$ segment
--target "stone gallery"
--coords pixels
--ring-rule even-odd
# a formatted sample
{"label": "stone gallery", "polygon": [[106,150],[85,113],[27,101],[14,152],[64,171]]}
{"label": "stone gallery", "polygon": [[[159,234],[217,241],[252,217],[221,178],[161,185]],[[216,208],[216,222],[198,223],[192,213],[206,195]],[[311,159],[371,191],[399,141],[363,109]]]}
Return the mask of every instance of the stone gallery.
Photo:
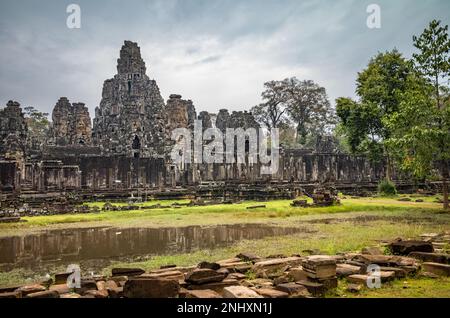
{"label": "stone gallery", "polygon": [[259,164],[250,162],[229,164],[175,164],[171,162],[170,151],[174,142],[170,137],[171,131],[176,128],[192,128],[195,120],[201,120],[204,129],[214,127],[224,131],[228,128],[259,128],[251,112],[221,110],[216,114],[196,110],[193,102],[173,93],[165,103],[156,82],[148,77],[146,66],[137,43],[125,41],[117,61],[117,74],[104,82],[100,105],[96,107],[92,127],[89,111],[84,103],[70,101],[64,96],[56,102],[51,115],[52,121],[49,135],[41,141],[39,152],[30,149],[28,140],[31,136],[20,103],[11,100],[1,112],[0,132],[1,136],[0,151],[0,186],[3,192],[22,193],[29,191],[50,191],[73,190],[96,192],[138,189],[153,190],[166,190],[208,184],[214,189],[226,183],[253,186],[260,184],[288,185],[292,188],[297,184],[309,185],[329,183],[341,188],[349,189],[363,186],[374,187],[383,176],[383,165],[373,163],[363,157],[341,154],[319,143],[315,149],[290,149],[280,145],[280,167],[275,174],[267,176],[260,173]]}

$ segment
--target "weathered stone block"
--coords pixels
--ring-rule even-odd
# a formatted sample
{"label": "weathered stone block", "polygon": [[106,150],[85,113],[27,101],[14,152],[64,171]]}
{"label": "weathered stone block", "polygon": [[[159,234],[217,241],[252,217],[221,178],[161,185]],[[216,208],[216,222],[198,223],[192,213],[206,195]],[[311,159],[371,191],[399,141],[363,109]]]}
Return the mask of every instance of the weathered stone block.
{"label": "weathered stone block", "polygon": [[296,283],[305,287],[312,295],[316,297],[321,296],[325,293],[327,289],[326,289],[324,285],[319,283],[313,282],[306,280],[300,280],[302,281],[297,281]]}
{"label": "weathered stone block", "polygon": [[222,296],[220,294],[213,290],[206,289],[204,290],[187,290],[185,294],[185,297],[188,298],[198,298],[202,299],[213,298],[222,298]]}
{"label": "weathered stone block", "polygon": [[360,284],[366,286],[369,276],[364,274],[355,274],[347,277],[347,281],[351,283],[358,284]]}
{"label": "weathered stone block", "polygon": [[218,282],[222,281],[225,277],[222,273],[217,273],[219,272],[209,269],[196,269],[190,273],[186,276],[185,281],[188,283],[199,285],[202,284]]}
{"label": "weathered stone block", "polygon": [[323,255],[314,255],[308,257],[302,262],[302,266],[305,271],[309,277],[314,278],[319,278],[336,277],[336,260],[334,257]]}
{"label": "weathered stone block", "polygon": [[171,279],[175,280],[182,281],[185,279],[185,274],[177,270],[172,270],[174,271],[168,271],[157,273],[155,273],[143,274],[136,277],[151,278],[162,278]]}
{"label": "weathered stone block", "polygon": [[72,274],[74,274],[71,272],[66,272],[62,273],[59,273],[55,274],[55,284],[66,284],[67,282],[68,277]]}
{"label": "weathered stone block", "polygon": [[231,286],[238,285],[239,283],[240,282],[235,279],[224,279],[223,281],[210,283],[199,285],[192,284],[188,286],[189,291],[190,290],[197,290],[210,289],[220,293],[221,291],[222,293],[223,288]]}
{"label": "weathered stone block", "polygon": [[418,261],[413,258],[401,256],[381,255],[364,255],[358,254],[353,257],[352,260],[366,265],[375,264],[382,266],[414,266],[418,265]]}
{"label": "weathered stone block", "polygon": [[12,292],[8,292],[0,293],[0,299],[7,298],[22,298],[22,293],[19,291],[14,291]]}
{"label": "weathered stone block", "polygon": [[32,293],[27,295],[26,298],[59,298],[60,296],[58,292],[50,290],[45,290],[47,291],[43,291]]}
{"label": "weathered stone block", "polygon": [[302,259],[299,257],[289,257],[285,258],[278,258],[261,261],[255,263],[253,267],[254,271],[261,270],[275,270],[280,269],[287,266],[296,266],[301,264]]}
{"label": "weathered stone block", "polygon": [[295,282],[296,281],[302,280],[306,280],[308,276],[306,272],[307,271],[304,271],[302,267],[297,267],[295,268],[291,268],[288,273],[288,278]]}
{"label": "weathered stone block", "polygon": [[[356,275],[351,275],[347,277],[347,281],[352,283],[359,284],[367,285],[368,280],[370,281],[376,276],[372,276],[361,274],[354,274]],[[387,282],[392,280],[396,278],[395,277],[396,273],[392,271],[381,271],[380,274],[379,279],[380,277],[381,282]]]}
{"label": "weathered stone block", "polygon": [[225,287],[223,290],[223,294],[224,298],[264,298],[253,290],[247,287],[241,286],[228,286],[230,287]]}
{"label": "weathered stone block", "polygon": [[138,268],[113,268],[112,271],[112,276],[128,276],[132,277],[133,276],[137,276],[141,275],[145,273],[145,270]]}
{"label": "weathered stone block", "polygon": [[51,286],[50,285],[49,290],[50,290],[58,292],[60,295],[68,293],[72,292],[71,291],[67,285],[68,284],[56,284]]}
{"label": "weathered stone block", "polygon": [[438,263],[426,262],[422,264],[423,268],[424,271],[435,274],[441,276],[450,276],[450,265]]}
{"label": "weathered stone block", "polygon": [[404,278],[407,274],[407,273],[404,269],[396,267],[383,267],[385,266],[379,268],[383,272],[394,272],[395,274],[395,278]]}
{"label": "weathered stone block", "polygon": [[340,277],[344,277],[360,273],[361,269],[359,266],[356,266],[348,264],[337,264],[336,273],[337,276]]}
{"label": "weathered stone block", "polygon": [[310,294],[306,288],[306,287],[299,284],[293,283],[285,283],[287,284],[283,284],[276,286],[276,289],[289,294],[290,296],[299,297],[306,297],[310,296]]}
{"label": "weathered stone block", "polygon": [[220,269],[221,265],[217,263],[213,263],[204,261],[198,264],[198,268],[203,269],[207,269],[216,270]]}
{"label": "weathered stone block", "polygon": [[439,263],[446,264],[450,264],[450,254],[436,253],[416,252],[411,252],[408,256],[422,261],[425,262]]}
{"label": "weathered stone block", "polygon": [[129,298],[172,298],[177,296],[180,286],[177,280],[171,280],[160,278],[130,278],[125,284],[123,289],[123,293],[124,297]]}
{"label": "weathered stone block", "polygon": [[36,293],[38,292],[45,291],[46,289],[45,287],[39,284],[34,284],[30,285],[26,285],[18,288],[16,291],[21,292],[23,296],[25,296],[32,293]]}
{"label": "weathered stone block", "polygon": [[104,290],[100,291],[101,290],[89,290],[85,292],[84,291],[83,296],[94,296],[94,298],[107,298],[109,294],[108,291]]}
{"label": "weathered stone block", "polygon": [[64,298],[71,299],[79,298],[83,297],[79,294],[75,293],[67,293],[69,294],[64,294],[60,295],[60,298]]}
{"label": "weathered stone block", "polygon": [[237,255],[236,258],[238,258],[245,262],[255,262],[260,260],[261,258],[255,254],[254,254],[250,252],[244,252]]}
{"label": "weathered stone block", "polygon": [[400,241],[394,242],[389,245],[389,247],[391,251],[394,255],[407,255],[411,253],[412,252],[424,252],[431,253],[434,251],[432,242],[408,240],[410,241]]}
{"label": "weathered stone block", "polygon": [[272,288],[258,288],[260,289],[251,288],[257,293],[265,298],[288,298],[289,296],[289,294],[285,292]]}

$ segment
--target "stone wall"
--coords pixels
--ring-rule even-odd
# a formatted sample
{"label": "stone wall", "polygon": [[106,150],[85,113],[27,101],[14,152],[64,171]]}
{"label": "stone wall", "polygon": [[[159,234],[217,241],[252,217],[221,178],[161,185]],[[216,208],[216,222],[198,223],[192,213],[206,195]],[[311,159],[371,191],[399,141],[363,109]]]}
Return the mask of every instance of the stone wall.
{"label": "stone wall", "polygon": [[141,187],[148,188],[162,187],[165,183],[166,167],[163,159],[157,158],[134,158],[122,156],[94,156],[85,158],[73,157],[68,157],[62,160],[64,166],[74,166],[79,167],[80,173],[80,188],[97,190],[104,189],[125,189]]}
{"label": "stone wall", "polygon": [[287,151],[281,155],[279,171],[273,175],[261,175],[261,164],[185,164],[183,169],[166,161],[162,158],[137,158],[122,156],[68,156],[59,160],[46,160],[34,163],[26,169],[25,184],[29,184],[36,190],[73,189],[110,190],[139,188],[156,189],[196,186],[209,182],[214,183],[221,182],[242,184],[280,182],[284,183],[317,184],[355,184],[376,183],[384,177],[384,171],[383,164],[372,163],[361,157],[337,154],[317,154],[305,151]]}
{"label": "stone wall", "polygon": [[60,160],[44,160],[42,161],[30,162],[26,164],[25,170],[24,187],[30,190],[44,191],[65,190],[74,190],[81,189],[81,172],[78,165],[66,165]]}
{"label": "stone wall", "polygon": [[13,191],[20,187],[20,179],[17,174],[18,173],[17,168],[17,162],[13,161],[2,161],[4,160],[0,161],[0,192],[5,191]]}

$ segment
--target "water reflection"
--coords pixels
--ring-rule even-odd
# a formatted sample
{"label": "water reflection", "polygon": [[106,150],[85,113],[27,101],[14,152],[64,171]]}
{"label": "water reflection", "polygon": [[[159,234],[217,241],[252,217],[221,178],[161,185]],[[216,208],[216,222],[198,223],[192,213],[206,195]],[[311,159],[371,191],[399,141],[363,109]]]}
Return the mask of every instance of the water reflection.
{"label": "water reflection", "polygon": [[90,260],[106,259],[111,260],[142,255],[154,255],[183,253],[201,249],[210,249],[226,246],[240,240],[258,239],[271,236],[287,235],[303,231],[304,229],[293,227],[281,227],[256,224],[236,224],[238,225],[197,226],[156,228],[97,228],[54,230],[23,236],[4,237],[0,238],[0,264],[2,268],[33,267],[40,264],[60,264]]}

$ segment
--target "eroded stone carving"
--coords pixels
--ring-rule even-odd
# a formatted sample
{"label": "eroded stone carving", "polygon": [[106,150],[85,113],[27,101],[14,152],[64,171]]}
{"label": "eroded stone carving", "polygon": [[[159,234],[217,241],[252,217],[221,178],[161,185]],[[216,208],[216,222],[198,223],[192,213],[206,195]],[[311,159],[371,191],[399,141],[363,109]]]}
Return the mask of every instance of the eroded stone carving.
{"label": "eroded stone carving", "polygon": [[91,136],[92,135],[91,120],[88,109],[84,103],[73,103],[72,105],[66,97],[61,97],[56,104],[52,113],[52,122],[53,120],[52,131],[53,139],[56,146],[77,145],[90,145],[92,141]]}
{"label": "eroded stone carving", "polygon": [[196,116],[196,111],[192,101],[190,100],[183,100],[181,95],[171,94],[167,103],[166,107],[167,119],[167,127],[169,135],[173,129],[180,128],[184,128],[193,129]]}
{"label": "eroded stone carving", "polygon": [[9,100],[5,108],[0,110],[0,136],[1,140],[0,145],[0,155],[6,157],[15,158],[19,155],[22,159],[25,153],[28,130],[25,118],[19,103],[15,101]]}
{"label": "eroded stone carving", "polygon": [[147,76],[145,63],[141,57],[139,45],[130,41],[125,41],[120,52],[120,57],[117,61],[117,74],[111,79],[105,81],[103,86],[102,99],[95,112],[93,135],[94,143],[99,146],[104,154],[120,154],[137,157],[142,156],[150,157],[163,156],[166,151],[165,146],[166,133],[165,128],[166,123],[164,102],[156,82]]}

